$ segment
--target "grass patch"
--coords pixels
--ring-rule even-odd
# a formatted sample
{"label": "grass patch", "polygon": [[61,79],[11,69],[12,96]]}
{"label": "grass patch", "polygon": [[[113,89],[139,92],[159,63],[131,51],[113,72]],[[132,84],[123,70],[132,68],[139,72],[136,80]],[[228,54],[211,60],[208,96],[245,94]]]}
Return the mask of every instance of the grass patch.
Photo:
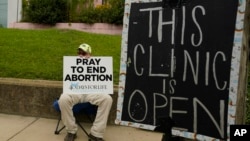
{"label": "grass patch", "polygon": [[52,80],[63,81],[63,56],[75,56],[78,46],[83,42],[87,43],[92,46],[93,56],[113,56],[114,84],[118,84],[121,43],[121,35],[110,35],[96,34],[83,32],[72,30],[47,29],[43,30],[30,30],[12,29],[0,28],[0,77],[10,77],[15,78],[36,79]]}

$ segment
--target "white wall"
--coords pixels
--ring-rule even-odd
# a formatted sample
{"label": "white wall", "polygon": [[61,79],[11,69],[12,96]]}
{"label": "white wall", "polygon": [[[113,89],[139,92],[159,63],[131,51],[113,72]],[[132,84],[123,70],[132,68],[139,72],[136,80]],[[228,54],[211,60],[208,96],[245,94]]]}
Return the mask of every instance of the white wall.
{"label": "white wall", "polygon": [[22,0],[8,0],[8,11],[7,26],[10,27],[13,23],[18,22],[20,21],[22,16],[21,14],[22,8],[21,10],[22,6]]}

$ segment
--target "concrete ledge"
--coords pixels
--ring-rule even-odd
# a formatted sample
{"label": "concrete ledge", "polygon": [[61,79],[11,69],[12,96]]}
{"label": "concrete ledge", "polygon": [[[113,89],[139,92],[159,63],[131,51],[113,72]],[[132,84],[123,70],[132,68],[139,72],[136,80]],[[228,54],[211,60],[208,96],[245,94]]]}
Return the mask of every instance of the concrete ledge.
{"label": "concrete ledge", "polygon": [[[0,78],[0,113],[28,116],[47,118],[51,118],[54,119],[59,117],[59,113],[55,111],[52,105],[55,99],[61,96],[63,83],[60,81],[35,80],[24,79],[4,78]],[[111,124],[115,124],[116,112],[117,98],[118,92],[117,88],[114,88],[114,94],[111,95],[113,99],[113,103],[108,123]]]}

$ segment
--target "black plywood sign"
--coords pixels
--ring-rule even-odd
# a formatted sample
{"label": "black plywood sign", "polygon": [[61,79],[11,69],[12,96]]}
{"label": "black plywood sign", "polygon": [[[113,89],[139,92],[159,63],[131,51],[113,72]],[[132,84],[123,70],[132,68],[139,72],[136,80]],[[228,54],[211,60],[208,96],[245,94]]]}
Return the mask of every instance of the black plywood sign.
{"label": "black plywood sign", "polygon": [[190,132],[214,138],[223,139],[227,138],[229,92],[232,51],[234,40],[235,29],[238,4],[238,0],[190,0],[182,5],[176,6],[165,4],[159,2],[131,3],[128,25],[126,60],[126,69],[122,108],[121,113],[121,120],[131,124],[136,123],[141,124],[142,128],[147,125],[158,126],[160,117],[171,117],[174,122],[174,127],[183,131]]}

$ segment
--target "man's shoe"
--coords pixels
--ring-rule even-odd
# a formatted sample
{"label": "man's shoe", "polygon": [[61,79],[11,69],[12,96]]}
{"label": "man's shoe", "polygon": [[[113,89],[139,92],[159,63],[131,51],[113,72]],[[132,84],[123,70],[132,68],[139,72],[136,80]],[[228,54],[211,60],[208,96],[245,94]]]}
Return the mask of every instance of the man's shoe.
{"label": "man's shoe", "polygon": [[64,141],[74,141],[76,137],[76,134],[68,133],[67,134],[64,139]]}
{"label": "man's shoe", "polygon": [[96,137],[91,134],[89,134],[89,141],[105,141],[101,138]]}

